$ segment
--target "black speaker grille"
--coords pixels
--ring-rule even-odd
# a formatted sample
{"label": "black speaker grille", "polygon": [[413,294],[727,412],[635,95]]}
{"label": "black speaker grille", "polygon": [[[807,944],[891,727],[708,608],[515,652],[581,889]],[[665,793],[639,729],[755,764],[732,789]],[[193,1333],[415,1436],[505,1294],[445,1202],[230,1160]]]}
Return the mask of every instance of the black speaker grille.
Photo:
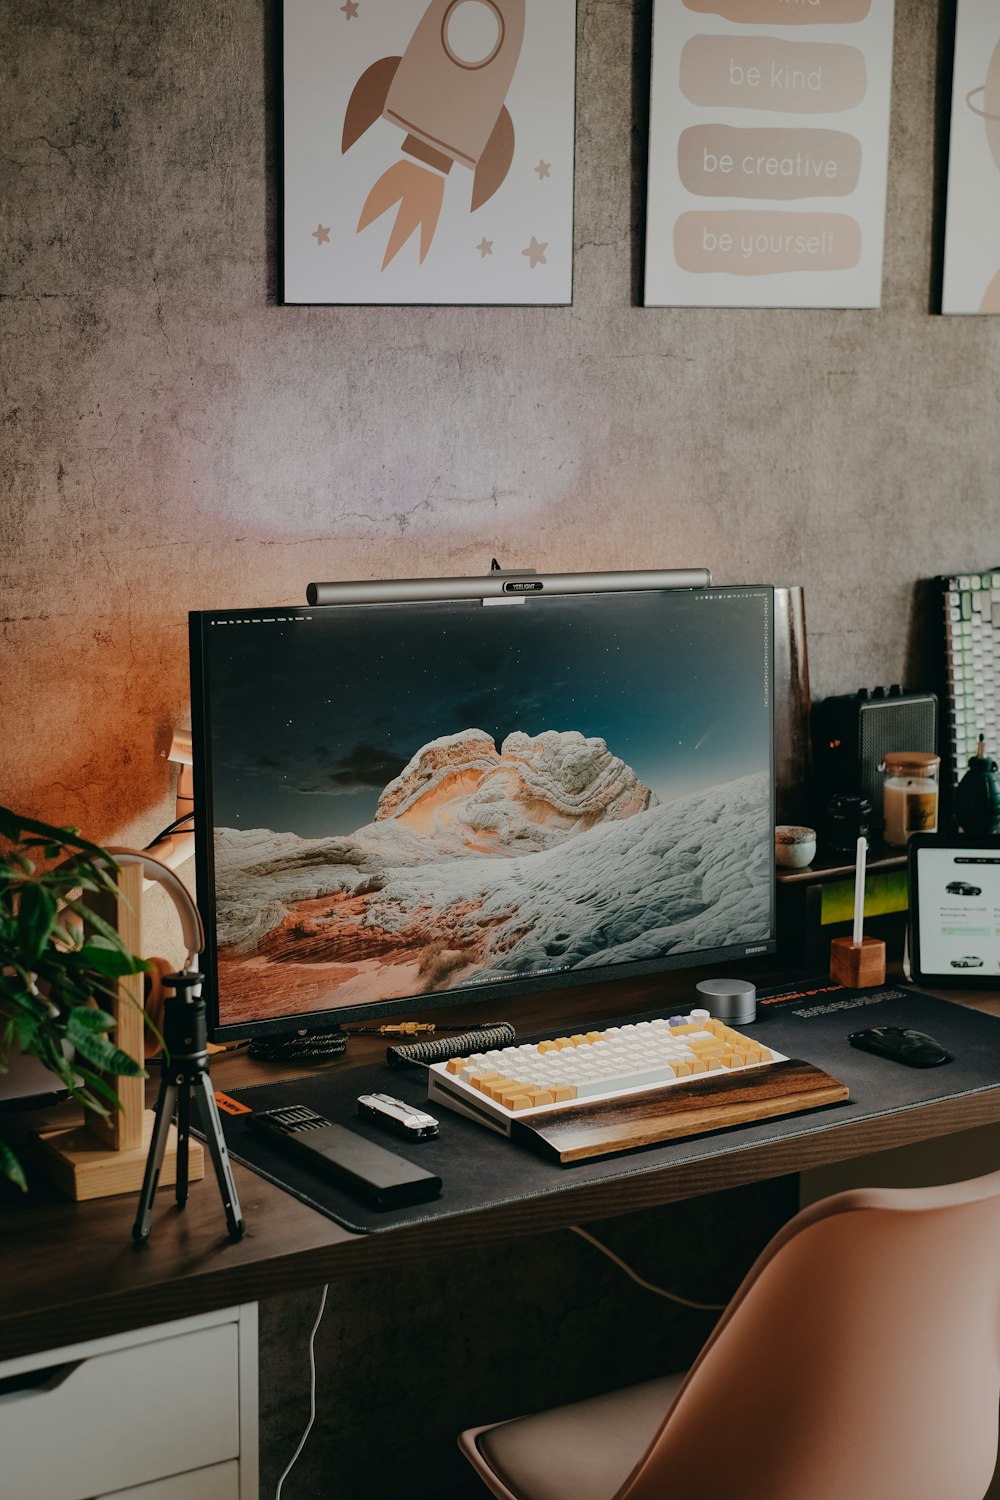
{"label": "black speaker grille", "polygon": [[873,826],[880,827],[882,823],[882,776],[878,768],[886,754],[897,751],[937,752],[937,703],[933,695],[925,698],[870,703],[862,707],[859,716],[859,778],[861,795],[870,799],[873,811]]}

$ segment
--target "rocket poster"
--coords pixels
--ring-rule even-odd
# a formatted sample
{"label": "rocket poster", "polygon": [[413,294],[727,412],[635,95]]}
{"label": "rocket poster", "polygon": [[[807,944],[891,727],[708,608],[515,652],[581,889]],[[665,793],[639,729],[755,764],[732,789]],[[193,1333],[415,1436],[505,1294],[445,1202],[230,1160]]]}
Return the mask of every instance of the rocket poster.
{"label": "rocket poster", "polygon": [[284,0],[284,302],[295,304],[569,304],[572,298],[576,0],[340,0]]}
{"label": "rocket poster", "polygon": [[942,312],[948,314],[1000,313],[1000,9],[995,0],[960,0],[957,17],[948,177]]}
{"label": "rocket poster", "polygon": [[886,205],[894,0],[654,0],[645,305],[749,307],[866,308],[880,306]]}

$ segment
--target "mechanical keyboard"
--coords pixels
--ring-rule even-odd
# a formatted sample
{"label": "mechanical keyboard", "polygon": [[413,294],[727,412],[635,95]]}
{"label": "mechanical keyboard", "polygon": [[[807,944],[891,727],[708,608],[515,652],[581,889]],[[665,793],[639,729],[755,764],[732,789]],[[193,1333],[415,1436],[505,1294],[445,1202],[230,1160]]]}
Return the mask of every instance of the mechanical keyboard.
{"label": "mechanical keyboard", "polygon": [[995,758],[1000,739],[1000,569],[939,579],[943,592],[946,658],[946,696],[948,712],[947,769],[953,788],[966,772],[969,757],[976,755],[979,735],[984,734],[988,750]]}
{"label": "mechanical keyboard", "polygon": [[557,1113],[585,1102],[598,1103],[712,1074],[726,1075],[788,1058],[711,1017],[707,1010],[693,1010],[689,1014],[605,1028],[530,1044],[513,1045],[433,1065],[429,1071],[428,1097],[508,1135],[513,1121],[520,1116]]}

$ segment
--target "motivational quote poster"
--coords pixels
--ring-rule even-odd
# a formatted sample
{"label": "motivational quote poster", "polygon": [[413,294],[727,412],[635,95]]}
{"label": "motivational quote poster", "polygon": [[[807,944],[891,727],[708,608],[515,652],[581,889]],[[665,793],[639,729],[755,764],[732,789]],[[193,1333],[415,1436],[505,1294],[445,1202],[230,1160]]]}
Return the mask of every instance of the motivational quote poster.
{"label": "motivational quote poster", "polygon": [[284,301],[290,303],[387,304],[564,304],[572,301],[576,0],[285,0],[283,15]]}
{"label": "motivational quote poster", "polygon": [[646,306],[879,307],[881,298],[892,52],[893,0],[654,0],[654,18],[645,284]]}
{"label": "motivational quote poster", "polygon": [[947,313],[1000,313],[1000,7],[995,0],[960,0],[957,20],[950,145],[942,312]]}

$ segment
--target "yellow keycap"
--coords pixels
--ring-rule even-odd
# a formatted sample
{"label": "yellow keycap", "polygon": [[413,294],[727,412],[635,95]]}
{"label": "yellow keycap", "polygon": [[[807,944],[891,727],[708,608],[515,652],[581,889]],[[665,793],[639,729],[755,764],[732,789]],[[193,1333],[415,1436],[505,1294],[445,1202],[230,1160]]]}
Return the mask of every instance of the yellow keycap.
{"label": "yellow keycap", "polygon": [[546,1090],[538,1090],[533,1095],[533,1102],[536,1107],[549,1104],[556,1102],[552,1091]]}
{"label": "yellow keycap", "polygon": [[546,1040],[538,1044],[537,1050],[540,1054],[544,1054],[550,1051],[558,1050],[556,1042],[552,1040]]}
{"label": "yellow keycap", "polygon": [[586,1040],[591,1043],[602,1040],[602,1033],[599,1031],[591,1031],[586,1034]]}
{"label": "yellow keycap", "polygon": [[573,1099],[577,1097],[575,1086],[567,1085],[558,1085],[551,1090],[553,1097],[553,1102],[565,1102]]}
{"label": "yellow keycap", "polygon": [[570,1039],[573,1046],[576,1047],[587,1043],[587,1039],[585,1035],[581,1034],[575,1034]]}
{"label": "yellow keycap", "polygon": [[566,1037],[555,1038],[555,1045],[558,1050],[564,1050],[573,1046],[574,1044],[570,1038]]}
{"label": "yellow keycap", "polygon": [[505,1081],[504,1076],[494,1071],[495,1072],[485,1072],[473,1075],[468,1081],[472,1087],[485,1091],[488,1086],[497,1082]]}
{"label": "yellow keycap", "polygon": [[512,1112],[524,1111],[533,1108],[533,1101],[530,1095],[522,1093],[504,1096],[501,1102]]}
{"label": "yellow keycap", "polygon": [[459,1058],[451,1058],[446,1065],[446,1069],[450,1074],[455,1075],[461,1072],[467,1065],[467,1059]]}

